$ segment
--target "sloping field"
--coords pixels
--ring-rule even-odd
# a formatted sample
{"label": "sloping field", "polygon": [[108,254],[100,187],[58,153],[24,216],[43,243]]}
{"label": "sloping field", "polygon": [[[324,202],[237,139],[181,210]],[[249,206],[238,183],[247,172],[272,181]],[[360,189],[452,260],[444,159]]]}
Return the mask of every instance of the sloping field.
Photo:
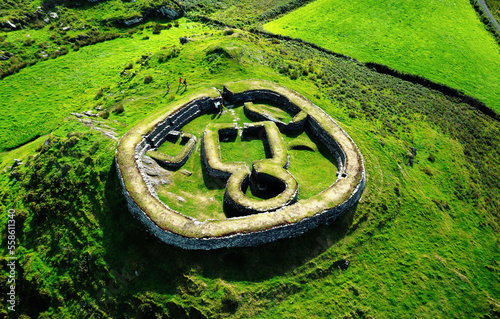
{"label": "sloping field", "polygon": [[[36,108],[36,95],[51,94],[55,109],[71,106],[54,115],[61,124],[50,135],[49,141],[43,146],[46,136],[2,155],[0,187],[0,232],[5,235],[9,208],[17,211],[18,303],[16,314],[37,318],[311,318],[405,318],[413,316],[428,318],[493,318],[500,313],[500,264],[499,225],[500,125],[497,121],[481,113],[472,106],[433,90],[373,71],[358,64],[285,41],[275,43],[238,30],[231,35],[209,29],[207,37],[198,37],[181,47],[179,56],[160,63],[161,45],[172,45],[167,39],[152,50],[150,65],[129,82],[105,68],[137,59],[117,50],[140,50],[141,39],[118,39],[81,49],[66,56],[82,63],[88,58],[88,69],[75,69],[74,76],[81,76],[81,82],[62,81],[59,91],[28,82],[42,76],[42,65],[49,76],[60,74],[68,61],[63,57],[39,63],[3,80],[11,86],[27,88],[22,104],[4,83],[0,92],[14,104],[27,108],[25,118],[34,121],[42,116],[28,111]],[[159,243],[128,213],[113,163],[117,142],[81,124],[75,117],[64,118],[81,96],[85,106],[102,103],[105,107],[112,97],[123,95],[124,112],[98,120],[116,129],[119,137],[149,114],[179,98],[206,87],[246,78],[263,78],[277,82],[302,94],[330,114],[355,141],[364,157],[367,174],[367,186],[357,207],[333,225],[321,227],[300,237],[248,249],[232,249],[204,252],[183,250]],[[184,95],[173,82],[167,95],[165,81],[179,78],[179,74],[188,76],[189,87]],[[113,56],[99,73],[89,69],[98,66],[85,49],[94,50],[100,57]],[[0,317],[7,317],[7,287],[0,287]],[[23,161],[14,180],[9,169],[16,157]],[[10,272],[5,263],[0,263],[0,280],[5,283]],[[112,86],[99,100],[93,100],[98,86]],[[3,141],[17,137],[17,127],[0,134]],[[0,255],[7,256],[7,236],[2,236]],[[86,83],[93,83],[88,95],[70,95],[85,90]],[[146,74],[153,75],[153,81],[146,85],[143,80]],[[416,149],[413,166],[408,165],[412,149]],[[24,119],[0,105],[4,113]],[[210,190],[215,181],[207,179],[204,186]],[[293,66],[287,74],[283,70],[284,64]],[[168,190],[178,196],[186,196],[178,190]],[[334,91],[330,83],[341,83]]]}
{"label": "sloping field", "polygon": [[[194,34],[209,30],[201,25],[180,20],[181,26],[164,31],[158,35],[154,35],[147,29],[137,34],[132,38],[119,38],[114,41],[86,47],[53,60],[43,61],[30,67],[30,71],[23,70],[0,81],[0,90],[1,94],[0,105],[0,150],[12,148],[53,130],[61,120],[72,112],[88,110],[105,102],[94,100],[99,89],[109,83],[114,83],[122,79],[123,86],[120,90],[129,92],[133,87],[126,79],[120,77],[120,72],[130,63],[132,68],[129,73],[142,71],[141,82],[148,67],[141,67],[139,63],[142,55],[149,57],[152,51],[156,51],[165,46],[179,45],[179,37],[184,36],[188,33]],[[109,101],[123,98],[123,94],[114,94],[105,97]],[[12,39],[19,33],[25,34],[30,32],[23,30],[13,32],[9,35]]]}
{"label": "sloping field", "polygon": [[278,19],[264,25],[265,30],[275,33],[304,39],[336,52],[351,56],[363,62],[377,62],[407,73],[419,75],[460,90],[481,100],[496,111],[500,111],[500,58],[499,47],[492,35],[487,32],[468,0],[431,1],[361,0],[348,1],[344,0],[318,0]]}

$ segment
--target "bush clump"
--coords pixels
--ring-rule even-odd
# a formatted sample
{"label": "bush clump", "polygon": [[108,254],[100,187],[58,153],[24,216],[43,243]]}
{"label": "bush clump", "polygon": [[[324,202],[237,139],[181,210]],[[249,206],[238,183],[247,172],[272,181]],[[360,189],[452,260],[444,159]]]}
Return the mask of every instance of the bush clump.
{"label": "bush clump", "polygon": [[104,92],[103,88],[100,88],[100,89],[96,94],[94,98],[94,100],[97,100],[103,97]]}
{"label": "bush clump", "polygon": [[432,153],[430,153],[427,159],[431,162],[433,162],[431,163],[435,162],[436,159],[434,154]]}
{"label": "bush clump", "polygon": [[147,84],[149,84],[151,81],[152,83],[153,77],[150,75],[146,75],[144,79],[144,83]]}
{"label": "bush clump", "polygon": [[121,104],[117,104],[113,109],[113,111],[115,114],[119,114],[124,112],[124,108],[123,104],[119,103]]}
{"label": "bush clump", "polygon": [[107,110],[105,110],[98,113],[98,114],[101,118],[106,119],[110,118],[109,117],[109,111]]}
{"label": "bush clump", "polygon": [[180,52],[180,49],[178,48],[174,45],[175,46],[170,47],[166,53],[162,53],[158,58],[158,62],[161,63],[168,61],[170,59],[174,58],[178,56]]}
{"label": "bush clump", "polygon": [[153,26],[153,30],[152,33],[155,34],[160,34],[162,29],[163,29],[162,25],[158,23]]}
{"label": "bush clump", "polygon": [[235,32],[234,31],[233,29],[225,29],[223,33],[225,34],[223,35],[229,36],[227,35],[231,35]]}

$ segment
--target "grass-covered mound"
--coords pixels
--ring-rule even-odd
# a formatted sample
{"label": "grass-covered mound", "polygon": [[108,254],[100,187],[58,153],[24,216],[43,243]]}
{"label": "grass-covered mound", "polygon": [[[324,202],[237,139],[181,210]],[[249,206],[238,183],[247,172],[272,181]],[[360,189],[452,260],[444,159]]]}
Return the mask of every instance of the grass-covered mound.
{"label": "grass-covered mound", "polygon": [[[88,78],[85,68],[70,69],[58,68],[57,59],[43,62],[45,73],[31,65],[16,75],[26,79],[46,76],[52,82],[59,76],[69,78],[51,91],[51,100],[67,107],[67,111],[53,115],[53,128],[40,130],[44,135],[58,126],[46,146],[47,135],[0,155],[0,226],[2,231],[1,254],[6,257],[6,222],[8,209],[16,209],[19,300],[16,316],[28,315],[32,318],[105,317],[151,318],[214,317],[224,318],[385,317],[404,318],[413,314],[434,318],[498,316],[500,299],[499,250],[498,244],[500,193],[498,182],[500,178],[500,124],[465,100],[401,80],[287,41],[277,43],[238,31],[229,36],[213,29],[181,47],[175,37],[137,53],[155,55],[174,44],[181,48],[178,56],[160,64],[156,58],[126,84],[118,78],[102,77],[99,85],[87,92],[91,101],[102,86],[109,86],[101,100],[94,102],[82,99],[81,110],[65,95],[73,78],[81,77],[73,92],[84,92]],[[98,103],[110,108],[109,119],[98,119],[115,130],[120,136],[140,122],[144,117],[196,90],[246,78],[265,78],[295,90],[322,107],[350,133],[364,156],[369,183],[357,207],[336,224],[319,228],[301,237],[253,248],[192,253],[164,245],[147,235],[127,211],[113,163],[116,142],[82,124],[74,116],[64,121],[69,112],[89,109]],[[19,122],[41,118],[36,109],[50,110],[32,95],[45,92],[39,88],[18,96],[27,113],[17,118],[14,112],[8,113]],[[89,47],[100,52],[102,58],[119,54],[112,44],[124,49],[143,43],[140,37],[119,39]],[[177,84],[166,96],[166,83],[178,80],[179,75],[188,75],[188,90],[175,92]],[[107,65],[118,71],[141,56],[127,57]],[[83,65],[93,62],[81,50],[69,54]],[[12,100],[14,95],[4,95],[16,81],[5,82],[0,80],[2,97]],[[0,312],[6,314],[6,287],[1,286]],[[0,132],[0,137],[18,138],[19,131],[8,130]],[[215,45],[237,55],[209,53]],[[6,282],[8,268],[1,262],[1,281]],[[124,112],[111,112],[120,97]],[[14,159],[23,160],[10,179]],[[290,153],[290,172],[298,178],[297,172],[292,172],[294,149]],[[146,74],[154,76],[150,85],[143,82]],[[183,32],[188,36],[197,34],[192,23],[193,29]],[[200,206],[212,202],[200,196]],[[311,141],[303,140],[302,146],[314,147]],[[184,187],[198,188],[185,179]],[[26,166],[29,155],[36,159]],[[317,172],[311,167],[308,176]]]}
{"label": "grass-covered mound", "polygon": [[264,25],[265,29],[274,33],[300,38],[336,52],[350,56],[364,62],[377,62],[407,73],[415,74],[460,90],[481,100],[494,110],[500,111],[500,61],[499,46],[492,34],[487,31],[468,0],[434,1],[375,1],[318,0]]}

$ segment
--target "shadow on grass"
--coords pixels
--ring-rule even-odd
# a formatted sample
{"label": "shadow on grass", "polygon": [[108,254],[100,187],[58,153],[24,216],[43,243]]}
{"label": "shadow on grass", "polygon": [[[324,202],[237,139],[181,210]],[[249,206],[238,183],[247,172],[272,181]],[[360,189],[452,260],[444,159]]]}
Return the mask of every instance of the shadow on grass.
{"label": "shadow on grass", "polygon": [[147,232],[146,228],[130,214],[127,208],[115,170],[114,163],[108,175],[105,191],[109,213],[101,215],[100,223],[103,233],[104,259],[117,278],[125,277],[126,288],[129,292],[154,290],[160,293],[174,293],[186,274],[193,270],[207,277],[227,280],[260,281],[287,273],[315,258],[345,236],[353,220],[355,207],[341,217],[330,226],[321,226],[308,232],[300,237],[285,239],[255,247],[224,249],[208,251],[188,251],[162,243]]}

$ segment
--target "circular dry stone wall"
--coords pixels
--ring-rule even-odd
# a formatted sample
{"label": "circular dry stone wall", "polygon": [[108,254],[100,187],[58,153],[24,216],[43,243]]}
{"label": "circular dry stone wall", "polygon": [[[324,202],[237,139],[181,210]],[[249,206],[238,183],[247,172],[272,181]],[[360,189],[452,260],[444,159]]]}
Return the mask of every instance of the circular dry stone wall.
{"label": "circular dry stone wall", "polygon": [[[129,210],[153,234],[163,242],[186,249],[211,249],[254,246],[284,238],[297,236],[322,224],[328,224],[344,213],[358,201],[364,188],[366,179],[362,156],[353,140],[331,117],[311,102],[296,92],[272,82],[259,80],[247,80],[225,84],[222,94],[215,88],[201,91],[169,106],[150,116],[128,132],[121,138],[116,151],[117,172]],[[256,161],[250,166],[244,163],[222,163],[220,155],[219,136],[235,134],[234,125],[207,125],[201,143],[201,155],[208,175],[226,181],[224,204],[243,212],[245,216],[201,221],[172,209],[158,198],[155,189],[146,175],[143,157],[146,153],[151,154],[167,164],[182,165],[191,154],[196,139],[186,136],[190,141],[176,158],[163,158],[154,151],[170,136],[179,134],[179,129],[197,117],[225,104],[244,103],[246,112],[261,122],[246,125],[242,133],[249,132],[260,127],[265,129],[272,156],[267,159]],[[288,152],[279,133],[305,130],[315,136],[336,157],[338,170],[335,182],[322,192],[305,200],[297,200],[300,185],[288,171]],[[284,123],[262,112],[251,103],[265,100],[296,114],[289,123]],[[273,183],[283,188],[275,197],[260,201],[247,197],[243,191],[248,187],[259,193],[261,183]]]}

